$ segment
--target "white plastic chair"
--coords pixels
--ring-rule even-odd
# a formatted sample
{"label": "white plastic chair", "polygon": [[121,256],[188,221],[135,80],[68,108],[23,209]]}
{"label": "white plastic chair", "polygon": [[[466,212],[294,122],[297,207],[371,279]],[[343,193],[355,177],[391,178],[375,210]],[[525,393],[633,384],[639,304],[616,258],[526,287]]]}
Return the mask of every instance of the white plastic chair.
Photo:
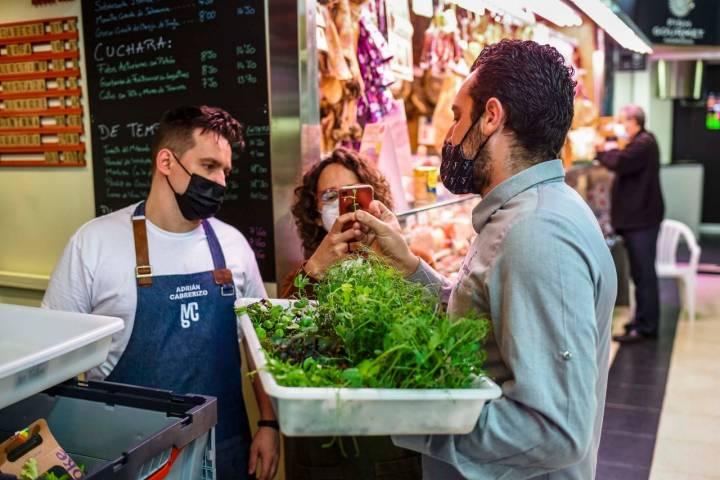
{"label": "white plastic chair", "polygon": [[[684,307],[687,311],[690,322],[695,322],[696,290],[696,279],[701,250],[696,241],[694,234],[688,226],[678,221],[666,219],[662,222],[657,244],[656,269],[658,278],[674,278],[682,281],[684,289]],[[677,264],[676,259],[677,248],[681,235],[690,250],[690,260],[688,264]]]}

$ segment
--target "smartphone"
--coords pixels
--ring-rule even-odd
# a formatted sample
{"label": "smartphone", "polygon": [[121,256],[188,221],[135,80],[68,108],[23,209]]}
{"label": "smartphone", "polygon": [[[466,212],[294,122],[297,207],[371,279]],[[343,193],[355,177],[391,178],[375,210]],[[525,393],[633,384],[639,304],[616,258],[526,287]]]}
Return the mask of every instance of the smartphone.
{"label": "smartphone", "polygon": [[[354,212],[358,210],[364,210],[368,212],[370,204],[373,200],[374,196],[374,190],[371,185],[357,184],[342,187],[338,189],[339,207],[339,213],[341,216],[347,213]],[[343,231],[350,229],[353,223],[348,222],[343,227]]]}

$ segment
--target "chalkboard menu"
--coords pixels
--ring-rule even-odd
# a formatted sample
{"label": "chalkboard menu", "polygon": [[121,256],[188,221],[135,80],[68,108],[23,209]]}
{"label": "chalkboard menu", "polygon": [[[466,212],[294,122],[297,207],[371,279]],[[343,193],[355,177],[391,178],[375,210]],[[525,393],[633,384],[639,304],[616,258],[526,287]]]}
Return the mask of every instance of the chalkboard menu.
{"label": "chalkboard menu", "polygon": [[218,217],[238,228],[247,238],[254,250],[264,281],[275,281],[272,197],[269,146],[268,91],[264,7],[262,0],[97,0],[82,2],[83,20],[92,133],[92,150],[96,214],[105,214],[146,198],[150,187],[151,141],[164,110],[181,105],[208,105],[223,108],[246,125],[246,148],[242,153],[234,152],[232,173],[229,179],[225,202]]}

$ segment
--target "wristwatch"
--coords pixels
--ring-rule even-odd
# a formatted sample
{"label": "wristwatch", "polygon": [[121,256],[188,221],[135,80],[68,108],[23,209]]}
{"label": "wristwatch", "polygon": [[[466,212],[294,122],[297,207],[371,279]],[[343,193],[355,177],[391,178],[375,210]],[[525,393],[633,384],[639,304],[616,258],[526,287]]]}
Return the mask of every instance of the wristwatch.
{"label": "wristwatch", "polygon": [[279,423],[275,420],[259,420],[257,423],[258,428],[263,427],[269,427],[274,429],[278,431],[280,430],[279,425]]}

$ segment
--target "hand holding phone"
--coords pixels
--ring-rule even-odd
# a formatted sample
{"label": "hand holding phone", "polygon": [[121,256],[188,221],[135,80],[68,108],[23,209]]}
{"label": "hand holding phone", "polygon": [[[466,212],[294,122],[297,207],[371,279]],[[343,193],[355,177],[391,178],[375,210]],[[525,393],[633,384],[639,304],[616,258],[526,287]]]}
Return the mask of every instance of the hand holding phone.
{"label": "hand holding phone", "polygon": [[[369,211],[370,204],[374,198],[374,190],[371,185],[357,184],[342,187],[338,189],[339,207],[339,216],[359,210]],[[346,223],[341,230],[346,231],[352,227],[352,223]]]}

